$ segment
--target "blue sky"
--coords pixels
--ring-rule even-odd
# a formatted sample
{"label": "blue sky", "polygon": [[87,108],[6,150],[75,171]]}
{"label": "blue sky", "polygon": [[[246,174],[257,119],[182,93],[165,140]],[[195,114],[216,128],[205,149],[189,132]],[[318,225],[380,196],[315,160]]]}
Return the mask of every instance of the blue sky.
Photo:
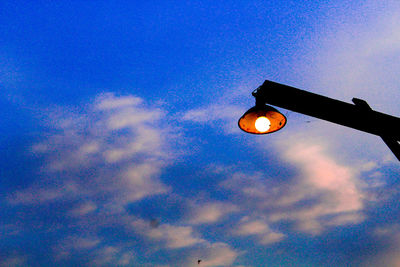
{"label": "blue sky", "polygon": [[400,117],[400,59],[400,4],[396,1],[276,1],[195,1],[175,3],[171,1],[1,1],[0,6],[0,198],[0,266],[390,266],[400,266],[399,176],[400,165],[380,138],[281,109],[288,119],[287,125],[280,132],[264,136],[247,135],[237,128],[237,119],[255,103],[250,93],[266,79],[286,84],[348,102],[354,97],[365,99],[373,109]]}

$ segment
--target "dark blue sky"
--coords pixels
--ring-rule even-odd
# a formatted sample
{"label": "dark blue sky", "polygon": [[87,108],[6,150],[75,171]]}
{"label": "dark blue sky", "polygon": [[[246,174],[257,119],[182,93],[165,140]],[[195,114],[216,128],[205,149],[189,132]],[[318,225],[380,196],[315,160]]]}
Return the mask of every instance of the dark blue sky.
{"label": "dark blue sky", "polygon": [[264,136],[247,135],[237,128],[237,119],[255,103],[250,93],[267,79],[349,102],[353,96],[364,99],[376,110],[400,116],[399,99],[400,5],[395,1],[276,1],[195,1],[176,3],[169,1],[35,1],[1,1],[0,6],[0,113],[0,266],[198,266],[197,260],[202,259],[200,266],[396,266],[400,265],[399,163],[379,138],[281,109],[289,122],[281,132]]}

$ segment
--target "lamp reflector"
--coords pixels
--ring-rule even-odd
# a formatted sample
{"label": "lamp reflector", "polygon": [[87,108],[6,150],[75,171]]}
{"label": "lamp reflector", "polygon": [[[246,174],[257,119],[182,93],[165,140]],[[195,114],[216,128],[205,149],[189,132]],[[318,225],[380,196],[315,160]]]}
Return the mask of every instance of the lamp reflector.
{"label": "lamp reflector", "polygon": [[266,105],[256,105],[250,109],[239,119],[238,124],[239,128],[246,132],[254,134],[266,134],[274,132],[279,130],[285,126],[286,122],[286,117],[273,107]]}

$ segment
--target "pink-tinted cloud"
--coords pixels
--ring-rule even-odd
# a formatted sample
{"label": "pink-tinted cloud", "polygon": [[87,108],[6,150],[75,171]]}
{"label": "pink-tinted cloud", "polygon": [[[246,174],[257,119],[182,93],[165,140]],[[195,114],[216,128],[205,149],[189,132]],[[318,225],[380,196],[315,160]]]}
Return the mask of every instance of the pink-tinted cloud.
{"label": "pink-tinted cloud", "polygon": [[281,154],[281,160],[297,170],[294,176],[281,182],[281,177],[270,177],[262,172],[247,173],[242,171],[221,172],[229,177],[219,185],[224,188],[232,191],[239,195],[232,197],[238,201],[241,210],[251,210],[253,214],[265,216],[265,223],[278,223],[282,221],[289,221],[293,222],[296,230],[312,234],[318,234],[330,227],[363,222],[365,218],[363,212],[365,199],[364,186],[359,177],[360,173],[356,168],[337,161],[334,157],[327,152],[325,147],[321,144],[294,139],[285,139],[285,145],[278,144]]}

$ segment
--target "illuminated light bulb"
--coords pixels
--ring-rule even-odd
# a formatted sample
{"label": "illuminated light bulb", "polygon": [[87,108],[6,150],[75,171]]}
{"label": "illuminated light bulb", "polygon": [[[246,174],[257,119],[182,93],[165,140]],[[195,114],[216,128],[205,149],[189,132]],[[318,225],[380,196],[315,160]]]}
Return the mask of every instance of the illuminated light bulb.
{"label": "illuminated light bulb", "polygon": [[260,116],[262,117],[257,118],[255,122],[255,127],[258,131],[262,133],[267,132],[270,128],[271,124],[270,120],[266,117],[264,116]]}

